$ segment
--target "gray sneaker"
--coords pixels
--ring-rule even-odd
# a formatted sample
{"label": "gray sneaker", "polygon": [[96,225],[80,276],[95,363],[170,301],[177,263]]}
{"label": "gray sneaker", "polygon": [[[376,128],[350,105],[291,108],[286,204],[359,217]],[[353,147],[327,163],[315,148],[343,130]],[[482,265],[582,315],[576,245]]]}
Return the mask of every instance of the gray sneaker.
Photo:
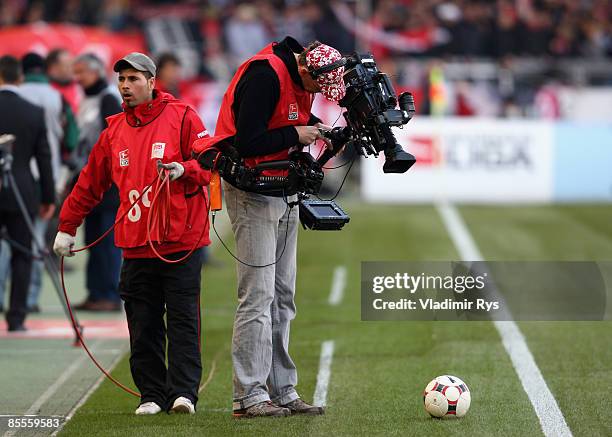
{"label": "gray sneaker", "polygon": [[277,406],[270,401],[265,401],[260,403],[256,404],[244,409],[238,410],[234,410],[233,415],[236,418],[245,418],[268,417],[280,417],[289,416],[291,413],[289,409]]}
{"label": "gray sneaker", "polygon": [[290,410],[291,414],[321,415],[325,415],[325,411],[324,407],[310,405],[303,401],[303,400],[299,398],[282,406]]}

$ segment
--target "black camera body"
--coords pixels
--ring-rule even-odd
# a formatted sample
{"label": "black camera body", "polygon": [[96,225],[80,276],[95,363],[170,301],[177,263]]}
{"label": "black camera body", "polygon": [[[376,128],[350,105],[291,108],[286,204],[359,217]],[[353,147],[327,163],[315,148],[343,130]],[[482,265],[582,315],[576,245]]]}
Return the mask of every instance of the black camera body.
{"label": "black camera body", "polygon": [[[371,54],[354,54],[347,58],[343,78],[346,89],[346,94],[339,102],[340,106],[347,109],[343,114],[347,123],[346,127],[335,129],[324,135],[330,139],[334,145],[334,150],[338,150],[345,144],[350,143],[361,156],[373,155],[377,157],[380,152],[384,152],[386,160],[382,170],[386,173],[405,173],[416,161],[415,157],[409,153],[405,152],[397,142],[391,128],[403,126],[411,120],[415,113],[414,99],[411,93],[406,92],[397,97],[394,89],[387,75],[379,71],[376,62]],[[329,153],[325,158],[330,159]]]}

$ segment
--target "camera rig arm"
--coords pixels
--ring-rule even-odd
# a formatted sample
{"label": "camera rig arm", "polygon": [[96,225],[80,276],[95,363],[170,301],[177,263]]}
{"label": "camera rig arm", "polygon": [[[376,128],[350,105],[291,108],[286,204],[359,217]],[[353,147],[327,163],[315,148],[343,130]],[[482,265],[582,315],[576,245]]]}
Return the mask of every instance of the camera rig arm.
{"label": "camera rig arm", "polygon": [[[222,177],[240,189],[269,195],[288,196],[298,193],[309,194],[317,194],[320,190],[324,175],[320,164],[307,152],[296,151],[289,153],[289,159],[263,162],[253,167],[248,167],[243,164],[242,160],[237,157],[230,148],[222,153],[219,149],[211,148],[197,156],[197,160],[202,168],[219,172]],[[283,170],[287,174],[278,176],[267,176],[262,173],[268,170]]]}

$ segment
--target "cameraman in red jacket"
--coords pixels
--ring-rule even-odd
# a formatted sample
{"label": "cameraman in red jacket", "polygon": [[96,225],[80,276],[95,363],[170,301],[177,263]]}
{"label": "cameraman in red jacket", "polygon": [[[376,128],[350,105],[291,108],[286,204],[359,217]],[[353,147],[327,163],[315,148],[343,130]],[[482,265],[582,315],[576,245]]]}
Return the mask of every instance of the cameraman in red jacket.
{"label": "cameraman in red jacket", "polygon": [[[200,248],[211,243],[208,236],[207,191],[202,187],[209,183],[210,173],[200,168],[196,161],[190,159],[192,141],[208,135],[203,123],[193,109],[168,94],[155,90],[156,66],[150,58],[140,53],[131,53],[115,63],[114,71],[118,72],[118,88],[122,96],[124,112],[107,118],[108,127],[101,133],[77,182],[62,208],[54,250],[58,255],[71,257],[77,228],[114,182],[119,189],[120,203],[117,218],[124,217],[115,227],[115,244],[123,250],[123,262],[119,286],[127,317],[131,344],[130,366],[133,379],[141,394],[141,402],[135,414],[156,414],[163,410],[179,413],[194,413],[202,370],[199,339],[200,329],[199,297],[202,256]],[[167,199],[169,220],[161,238],[159,230],[152,233],[156,251],[164,257],[177,260],[197,245],[197,250],[184,262],[169,264],[158,258],[148,243],[147,222],[154,193],[152,188],[146,189],[158,174],[157,163],[161,160],[170,177],[170,193]],[[168,340],[168,364],[166,368],[166,336]],[[167,328],[164,323],[164,311],[167,311]]]}

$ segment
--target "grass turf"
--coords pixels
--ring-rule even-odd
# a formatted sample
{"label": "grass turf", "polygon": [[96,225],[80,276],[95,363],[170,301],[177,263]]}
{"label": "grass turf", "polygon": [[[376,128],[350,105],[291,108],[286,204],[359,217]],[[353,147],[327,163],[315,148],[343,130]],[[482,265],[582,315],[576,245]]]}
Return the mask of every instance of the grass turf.
{"label": "grass turf", "polygon": [[[160,415],[152,417],[134,417],[137,400],[117,390],[111,383],[105,382],[66,426],[61,435],[144,435],[169,436],[201,434],[212,435],[537,435],[539,423],[492,325],[485,322],[360,322],[360,262],[367,260],[451,260],[458,256],[434,208],[427,206],[346,206],[352,221],[341,233],[301,232],[298,256],[297,318],[292,325],[291,353],[299,369],[299,393],[310,401],[315,388],[321,341],[335,340],[335,350],[325,416],[235,421],[231,416],[231,359],[229,349],[235,301],[235,264],[224,251],[217,251],[216,258],[225,264],[220,268],[205,270],[203,281],[204,380],[215,370],[198,403],[198,413],[192,417]],[[610,247],[611,229],[599,215],[612,213],[612,208],[588,207],[590,211],[582,212],[582,207],[546,207],[488,208],[474,207],[461,209],[486,259],[601,259]],[[554,336],[560,324],[535,324],[521,324],[534,354],[575,435],[606,434],[604,410],[611,397],[602,387],[610,386],[609,347],[604,351],[611,324],[582,324],[583,330],[568,323],[562,336]],[[432,377],[449,373],[464,378],[472,392],[472,409],[463,420],[432,420],[423,410],[421,392]],[[348,268],[346,296],[341,307],[330,307],[327,303],[333,269],[340,264]],[[130,381],[127,357],[113,372],[122,381]],[[566,335],[577,332],[586,341],[568,343]],[[560,242],[560,235],[577,235],[582,241]],[[600,387],[599,395],[593,396],[593,389]]]}
{"label": "grass turf", "polygon": [[[588,205],[571,205],[503,208],[483,207],[469,207],[461,210],[472,233],[479,245],[485,259],[497,259],[501,260],[612,261],[612,226],[609,219],[612,214],[612,207],[607,205]],[[612,335],[612,322],[520,322],[520,327],[547,383],[558,403],[574,436],[612,436],[612,425],[608,418],[608,405],[612,397],[604,387],[612,387],[612,348],[610,342]],[[608,281],[608,297],[612,283]],[[608,302],[608,319],[610,314],[610,306]]]}

